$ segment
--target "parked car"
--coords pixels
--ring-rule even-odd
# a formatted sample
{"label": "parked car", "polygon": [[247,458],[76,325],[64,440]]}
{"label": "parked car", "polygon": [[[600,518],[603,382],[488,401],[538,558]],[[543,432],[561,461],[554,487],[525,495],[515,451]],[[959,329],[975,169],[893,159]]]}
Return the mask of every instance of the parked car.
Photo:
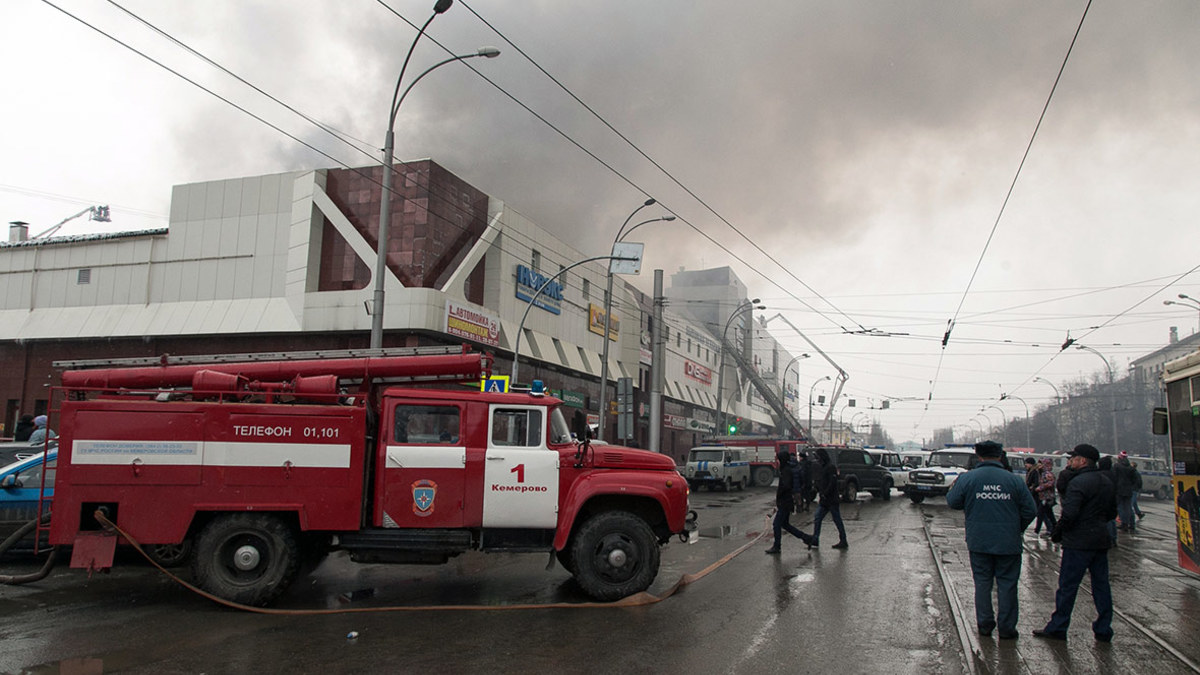
{"label": "parked car", "polygon": [[[39,498],[42,490],[42,477],[44,466],[44,454],[40,452],[31,456],[12,462],[0,470],[0,540],[5,539],[26,524],[37,518]],[[46,477],[45,494],[47,499],[53,498],[54,474],[52,470]],[[28,536],[14,546],[15,550],[27,550],[33,548],[33,536]],[[55,462],[57,455],[56,450],[50,452],[50,463]]]}
{"label": "parked car", "polygon": [[894,482],[891,473],[884,467],[877,463],[867,451],[861,448],[839,447],[824,447],[838,468],[839,474],[839,492],[844,502],[854,502],[857,498],[857,493],[861,490],[869,491],[877,499],[889,500]]}

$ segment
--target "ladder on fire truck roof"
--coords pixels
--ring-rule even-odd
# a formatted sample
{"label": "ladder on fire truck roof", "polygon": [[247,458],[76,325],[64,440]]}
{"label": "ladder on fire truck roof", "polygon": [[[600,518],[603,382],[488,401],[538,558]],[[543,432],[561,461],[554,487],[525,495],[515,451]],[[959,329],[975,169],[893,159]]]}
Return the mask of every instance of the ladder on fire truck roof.
{"label": "ladder on fire truck roof", "polygon": [[271,352],[204,355],[172,355],[166,354],[156,357],[137,357],[54,361],[51,366],[68,370],[107,367],[145,367],[179,365],[202,365],[206,364],[335,359],[449,355],[469,352],[469,347],[465,345],[394,348],[296,351],[292,352]]}

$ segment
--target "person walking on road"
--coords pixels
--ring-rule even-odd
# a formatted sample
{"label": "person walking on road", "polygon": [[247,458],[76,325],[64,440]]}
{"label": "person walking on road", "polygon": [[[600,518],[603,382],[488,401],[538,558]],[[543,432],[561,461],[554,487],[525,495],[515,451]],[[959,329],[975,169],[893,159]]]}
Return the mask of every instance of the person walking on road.
{"label": "person walking on road", "polygon": [[1039,531],[1042,524],[1046,525],[1046,536],[1050,536],[1056,525],[1054,510],[1057,501],[1056,496],[1056,478],[1052,468],[1053,464],[1051,458],[1043,458],[1036,472],[1038,483],[1035,489],[1035,500],[1037,504],[1037,520],[1034,528],[1035,534]]}
{"label": "person walking on road", "polygon": [[831,514],[833,521],[839,532],[839,542],[832,547],[836,549],[848,549],[848,543],[844,526],[840,513],[840,492],[838,488],[838,470],[824,447],[815,449],[818,463],[816,480],[818,495],[818,507],[814,516],[813,531],[809,547],[818,547],[822,522],[826,514]]}
{"label": "person walking on road", "polygon": [[1144,518],[1145,514],[1140,508],[1138,504],[1138,496],[1144,487],[1143,483],[1143,479],[1141,475],[1136,462],[1130,462],[1133,469],[1133,489],[1131,503],[1133,511],[1139,521]]}
{"label": "person walking on road", "polygon": [[1134,476],[1136,471],[1131,465],[1126,452],[1122,451],[1113,467],[1113,474],[1115,479],[1118,509],[1118,516],[1120,520],[1119,530],[1132,533],[1136,528],[1132,500],[1135,480]]}
{"label": "person walking on road", "polygon": [[800,473],[788,450],[780,450],[777,455],[779,467],[779,476],[776,497],[777,510],[773,520],[774,545],[764,552],[773,555],[781,554],[781,544],[782,532],[785,530],[811,546],[813,538],[790,524],[789,519],[796,505],[798,495],[795,484],[796,476]]}
{"label": "person walking on road", "polygon": [[[1033,495],[1021,479],[1001,464],[1002,446],[994,441],[983,441],[975,445],[975,452],[980,461],[977,467],[959,477],[946,496],[948,507],[965,512],[966,539],[974,581],[976,618],[979,635],[990,636],[998,627],[1000,640],[1017,639],[1018,601],[1018,583],[1021,570],[1022,534],[1038,513]],[[993,583],[997,592],[997,613],[993,613],[992,596]]]}
{"label": "person walking on road", "polygon": [[1095,640],[1109,643],[1113,637],[1112,619],[1113,605],[1109,576],[1108,551],[1112,544],[1107,528],[1108,522],[1116,516],[1116,488],[1108,476],[1097,468],[1100,459],[1098,450],[1090,444],[1080,444],[1072,450],[1068,466],[1079,472],[1068,483],[1058,524],[1051,540],[1062,544],[1062,556],[1054,612],[1044,628],[1032,631],[1034,636],[1065,641],[1079,587],[1085,572],[1090,574],[1092,593],[1098,616],[1092,625]]}
{"label": "person walking on road", "polygon": [[[1104,456],[1099,461],[1097,465],[1100,473],[1107,477],[1114,487],[1114,500],[1117,500],[1115,490],[1117,483],[1113,460],[1112,456]],[[1114,517],[1107,522],[1106,527],[1108,533],[1113,547],[1118,546],[1118,527],[1116,523],[1116,514],[1119,514],[1119,503],[1116,502],[1118,507],[1114,513]]]}

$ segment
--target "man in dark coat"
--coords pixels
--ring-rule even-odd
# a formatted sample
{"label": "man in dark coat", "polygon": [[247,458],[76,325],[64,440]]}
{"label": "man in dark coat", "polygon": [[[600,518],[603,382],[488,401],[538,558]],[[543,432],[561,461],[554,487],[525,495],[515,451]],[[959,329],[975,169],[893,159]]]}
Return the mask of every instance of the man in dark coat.
{"label": "man in dark coat", "polygon": [[1120,525],[1119,530],[1132,533],[1136,529],[1132,504],[1136,471],[1132,466],[1125,452],[1121,452],[1113,467],[1113,475],[1115,479]]}
{"label": "man in dark coat", "polygon": [[34,420],[34,415],[26,414],[21,417],[16,425],[13,440],[20,442],[27,442],[35,429]]}
{"label": "man in dark coat", "polygon": [[[1017,476],[1001,464],[1002,445],[992,441],[983,441],[974,445],[979,462],[977,467],[957,478],[946,497],[948,507],[965,511],[965,530],[974,582],[977,625],[980,635],[989,636],[998,627],[1000,639],[1017,639],[1018,601],[1018,584],[1021,570],[1022,534],[1038,513],[1030,488]],[[997,591],[998,615],[994,613],[991,599],[993,582]]]}
{"label": "man in dark coat", "polygon": [[793,471],[794,461],[787,450],[780,450],[777,455],[779,467],[779,476],[776,497],[777,510],[774,517],[773,523],[774,545],[764,553],[776,555],[781,552],[781,534],[785,530],[806,543],[811,545],[812,539],[805,533],[790,524],[789,520],[796,503],[796,488],[794,484],[794,475],[799,472]]}
{"label": "man in dark coat", "polygon": [[1103,642],[1111,642],[1113,635],[1112,621],[1113,609],[1107,550],[1112,546],[1106,524],[1116,516],[1116,488],[1108,477],[1097,468],[1100,457],[1096,448],[1086,443],[1074,447],[1068,466],[1078,471],[1068,484],[1059,520],[1051,540],[1062,543],[1062,557],[1055,609],[1051,618],[1044,628],[1032,631],[1034,636],[1065,641],[1079,586],[1085,572],[1090,574],[1093,599],[1099,615],[1092,625],[1095,638]]}
{"label": "man in dark coat", "polygon": [[838,488],[838,470],[825,448],[817,448],[815,452],[818,463],[817,474],[815,478],[818,492],[818,508],[814,516],[813,532],[810,543],[810,547],[818,547],[822,521],[827,513],[832,515],[833,521],[839,532],[840,540],[832,548],[843,549],[849,548],[845,530],[840,513],[840,492]]}

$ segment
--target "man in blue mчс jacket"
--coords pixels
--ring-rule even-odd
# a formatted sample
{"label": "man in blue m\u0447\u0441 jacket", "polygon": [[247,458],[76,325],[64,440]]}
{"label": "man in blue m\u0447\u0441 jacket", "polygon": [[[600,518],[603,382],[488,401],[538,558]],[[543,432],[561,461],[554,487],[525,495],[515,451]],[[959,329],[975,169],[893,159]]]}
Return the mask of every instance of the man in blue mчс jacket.
{"label": "man in blue m\u0447\u0441 jacket", "polygon": [[[1036,504],[1024,481],[1002,465],[1002,446],[992,441],[983,441],[974,446],[980,462],[976,468],[960,476],[947,495],[947,503],[951,508],[965,511],[966,537],[974,580],[977,625],[980,635],[989,636],[998,626],[1000,639],[1016,639],[1018,614],[1017,586],[1020,574],[1023,532],[1036,516]],[[998,617],[993,614],[991,593],[994,580],[997,590]]]}

